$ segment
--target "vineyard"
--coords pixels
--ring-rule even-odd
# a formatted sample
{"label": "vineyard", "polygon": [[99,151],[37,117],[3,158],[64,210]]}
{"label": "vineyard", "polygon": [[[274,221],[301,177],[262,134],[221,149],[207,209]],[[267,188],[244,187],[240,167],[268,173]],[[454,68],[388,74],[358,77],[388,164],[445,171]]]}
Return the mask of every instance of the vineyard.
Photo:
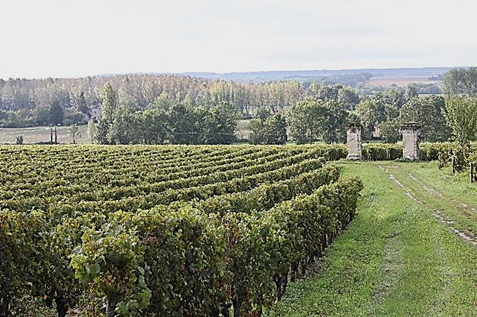
{"label": "vineyard", "polygon": [[314,261],[353,218],[362,184],[358,178],[340,178],[340,168],[326,161],[346,157],[346,149],[342,146],[314,146],[67,146],[54,147],[36,146],[0,146],[0,273],[0,316],[27,315],[28,303],[42,309],[54,308],[59,316],[65,316],[68,308],[77,308],[85,315],[198,316],[257,316],[270,309],[284,294],[288,281],[303,275]]}

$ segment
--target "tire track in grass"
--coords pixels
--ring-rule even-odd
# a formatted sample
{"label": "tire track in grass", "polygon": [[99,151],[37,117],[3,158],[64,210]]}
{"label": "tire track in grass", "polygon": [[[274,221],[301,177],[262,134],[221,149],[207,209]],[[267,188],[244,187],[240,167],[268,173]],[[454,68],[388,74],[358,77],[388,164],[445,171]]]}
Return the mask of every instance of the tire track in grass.
{"label": "tire track in grass", "polygon": [[[457,223],[453,219],[438,209],[431,207],[436,202],[433,203],[423,199],[423,195],[418,195],[412,191],[412,190],[405,186],[403,181],[396,178],[396,176],[390,172],[389,168],[385,169],[382,165],[378,166],[381,170],[389,175],[389,179],[395,182],[400,187],[406,190],[406,195],[412,200],[422,205],[426,206],[426,209],[430,210],[432,215],[442,223],[447,226],[450,230],[463,239],[475,246],[477,246],[477,236],[468,230],[462,230],[456,226],[453,225]],[[475,208],[467,205],[456,200],[445,197],[444,195],[433,188],[427,185],[416,177],[411,173],[408,173],[408,177],[413,181],[418,184],[430,195],[437,200],[445,201],[449,204],[453,204],[458,210],[463,211],[463,214],[471,221],[475,222],[477,214],[475,215],[469,215],[468,210],[477,212]],[[395,166],[393,167],[400,168]]]}
{"label": "tire track in grass", "polygon": [[440,198],[446,199],[455,203],[466,209],[477,213],[477,208],[475,208],[459,201],[453,198],[447,196],[430,187],[420,180],[415,176],[411,173],[408,173],[409,177],[413,180],[418,183],[427,191],[431,194],[436,196]]}
{"label": "tire track in grass", "polygon": [[[389,179],[393,181],[398,187],[405,192],[409,199],[417,203],[427,210],[447,228],[460,238],[466,241],[475,247],[477,243],[475,236],[463,230],[457,230],[455,221],[450,218],[435,207],[443,207],[437,202],[445,201],[449,203],[439,192],[428,186],[416,178],[410,173],[407,175],[402,175],[402,171],[399,170],[400,166],[391,166],[395,168],[391,173],[390,168],[381,168],[382,171],[388,174]],[[443,281],[441,287],[441,291],[437,293],[435,298],[430,300],[425,316],[449,316],[446,311],[446,304],[452,301],[455,294],[460,285],[455,280],[455,275],[457,271],[450,266],[440,265],[436,267],[441,277],[439,280]],[[440,245],[435,239],[441,237],[437,234],[429,240],[437,243],[433,251],[439,254],[439,258],[443,260],[452,257],[452,253],[449,253],[446,248],[438,247]],[[402,176],[408,176],[414,182],[419,184],[425,191],[421,191],[410,183],[409,179]],[[382,316],[379,310],[374,312],[370,311],[370,315]],[[429,236],[434,236],[435,231],[431,231]],[[406,264],[404,264],[403,270],[407,272]],[[404,277],[401,283],[406,283]],[[394,292],[389,296],[395,296]]]}
{"label": "tire track in grass", "polygon": [[366,315],[373,316],[379,314],[380,307],[380,303],[388,297],[392,289],[399,283],[402,278],[403,270],[403,245],[401,231],[388,236],[388,242],[384,248],[385,258],[381,270],[382,274],[382,278],[380,282],[377,286],[368,311]]}
{"label": "tire track in grass", "polygon": [[[451,202],[457,204],[456,208],[462,210],[462,206],[465,210],[469,210],[477,213],[477,209],[464,203],[460,202],[454,198],[450,198],[431,187],[426,184],[411,173],[408,173],[409,177],[414,181],[421,185],[423,189],[424,189],[429,193],[434,196],[441,199],[446,200],[450,203]],[[472,245],[477,246],[477,239],[475,235],[466,233],[462,231],[458,230],[452,226],[448,226],[452,231],[462,238],[470,242]],[[443,223],[448,225],[456,223],[451,219],[450,219],[444,215],[441,211],[434,208],[433,215]],[[468,213],[464,212],[467,217]],[[473,217],[470,217],[471,221]]]}

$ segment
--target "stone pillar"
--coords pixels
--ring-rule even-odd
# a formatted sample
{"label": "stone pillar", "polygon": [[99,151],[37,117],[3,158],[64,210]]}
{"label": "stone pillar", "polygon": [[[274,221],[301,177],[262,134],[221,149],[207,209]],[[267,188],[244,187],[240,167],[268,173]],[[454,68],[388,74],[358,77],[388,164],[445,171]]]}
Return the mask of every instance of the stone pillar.
{"label": "stone pillar", "polygon": [[419,160],[419,156],[420,130],[419,132],[420,126],[415,122],[409,122],[401,125],[401,132],[403,136],[403,158],[410,160]]}
{"label": "stone pillar", "polygon": [[362,157],[362,144],[361,129],[361,125],[353,123],[346,125],[347,131],[347,142],[348,152],[347,159],[352,160],[360,160]]}

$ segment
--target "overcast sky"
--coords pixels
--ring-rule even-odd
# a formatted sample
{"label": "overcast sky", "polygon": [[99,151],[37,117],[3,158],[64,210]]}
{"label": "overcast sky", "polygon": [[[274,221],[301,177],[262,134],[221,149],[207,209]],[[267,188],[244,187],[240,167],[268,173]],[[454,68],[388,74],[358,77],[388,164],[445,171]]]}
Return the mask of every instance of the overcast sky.
{"label": "overcast sky", "polygon": [[279,70],[302,70],[444,66],[476,66],[477,53],[476,24],[477,1],[473,0],[286,0],[77,0],[0,0],[0,78],[80,77],[89,75],[146,72],[195,72],[199,71],[220,72]]}

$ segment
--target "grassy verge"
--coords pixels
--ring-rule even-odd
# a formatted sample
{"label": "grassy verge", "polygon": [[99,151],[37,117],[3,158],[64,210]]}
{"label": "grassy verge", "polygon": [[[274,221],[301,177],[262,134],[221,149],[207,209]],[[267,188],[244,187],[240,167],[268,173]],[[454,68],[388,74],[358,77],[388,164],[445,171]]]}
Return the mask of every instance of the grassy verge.
{"label": "grassy verge", "polygon": [[[434,207],[423,202],[432,199],[426,196],[419,197],[421,201],[415,201],[408,196],[409,189],[391,180],[385,170],[392,168],[394,175],[410,184],[408,168],[414,170],[418,167],[424,170],[419,176],[427,181],[435,183],[441,172],[432,166],[390,162],[384,163],[357,163],[344,163],[343,173],[347,175],[358,175],[364,180],[365,185],[355,219],[346,232],[339,236],[323,260],[321,273],[291,285],[285,298],[271,315],[278,316],[477,316],[477,249],[452,231],[431,213]],[[441,209],[451,208],[449,204]]]}

